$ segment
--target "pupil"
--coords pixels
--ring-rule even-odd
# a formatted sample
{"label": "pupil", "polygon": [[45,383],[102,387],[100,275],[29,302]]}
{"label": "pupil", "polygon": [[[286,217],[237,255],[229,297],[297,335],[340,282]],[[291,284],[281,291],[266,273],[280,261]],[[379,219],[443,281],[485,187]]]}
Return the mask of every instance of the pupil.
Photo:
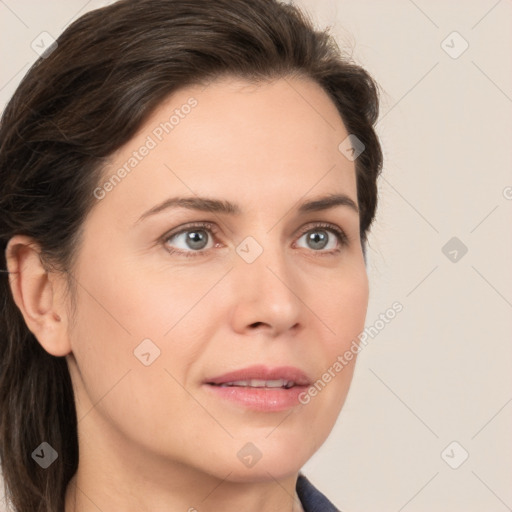
{"label": "pupil", "polygon": [[327,238],[326,233],[325,231],[319,231],[311,233],[310,234],[308,238],[308,239],[311,243],[312,248],[319,249],[320,249],[324,248],[327,242]]}

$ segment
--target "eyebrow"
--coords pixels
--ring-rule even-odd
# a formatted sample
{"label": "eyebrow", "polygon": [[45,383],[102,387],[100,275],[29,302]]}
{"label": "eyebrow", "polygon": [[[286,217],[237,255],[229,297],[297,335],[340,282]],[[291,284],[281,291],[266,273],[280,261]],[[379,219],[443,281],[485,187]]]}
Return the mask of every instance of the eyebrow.
{"label": "eyebrow", "polygon": [[[240,206],[229,201],[202,197],[173,197],[165,200],[142,214],[136,222],[137,223],[148,217],[172,208],[184,208],[194,210],[219,213],[238,216],[243,212]],[[348,196],[344,194],[331,194],[303,202],[299,207],[297,212],[301,214],[326,210],[339,206],[345,206],[359,214],[359,210],[357,204]]]}

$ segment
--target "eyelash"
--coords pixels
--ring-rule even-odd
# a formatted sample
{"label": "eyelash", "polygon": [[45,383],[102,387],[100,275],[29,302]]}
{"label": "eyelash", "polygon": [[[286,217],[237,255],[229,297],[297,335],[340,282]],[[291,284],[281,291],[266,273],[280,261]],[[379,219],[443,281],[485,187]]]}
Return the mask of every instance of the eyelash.
{"label": "eyelash", "polygon": [[[327,223],[313,223],[313,225],[308,224],[306,229],[302,230],[298,238],[301,238],[303,235],[316,229],[324,229],[333,233],[336,237],[341,247],[333,250],[327,251],[320,250],[320,251],[311,250],[321,256],[328,256],[341,252],[341,248],[348,246],[349,241],[348,237],[342,229],[333,224]],[[197,229],[203,229],[210,232],[213,236],[217,235],[219,230],[214,224],[207,222],[201,222],[188,225],[176,232],[167,233],[161,238],[161,242],[164,244],[172,238],[178,235]],[[188,257],[204,256],[208,254],[212,248],[194,251],[183,251],[164,247],[171,254],[176,254]]]}

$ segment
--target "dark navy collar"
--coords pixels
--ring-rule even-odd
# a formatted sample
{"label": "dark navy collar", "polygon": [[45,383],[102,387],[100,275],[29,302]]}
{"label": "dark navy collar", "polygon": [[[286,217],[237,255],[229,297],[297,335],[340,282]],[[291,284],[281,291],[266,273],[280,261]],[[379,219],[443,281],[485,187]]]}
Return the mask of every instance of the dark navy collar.
{"label": "dark navy collar", "polygon": [[316,489],[302,473],[299,473],[296,485],[296,490],[303,508],[305,512],[340,512],[321,492]]}

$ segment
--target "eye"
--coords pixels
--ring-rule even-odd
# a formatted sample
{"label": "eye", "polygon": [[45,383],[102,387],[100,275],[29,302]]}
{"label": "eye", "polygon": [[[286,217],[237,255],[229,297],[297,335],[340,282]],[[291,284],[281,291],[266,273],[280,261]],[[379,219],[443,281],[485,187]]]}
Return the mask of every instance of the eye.
{"label": "eye", "polygon": [[348,245],[348,239],[344,231],[337,226],[325,223],[321,223],[313,226],[306,226],[307,231],[303,232],[298,241],[305,238],[306,249],[311,249],[316,252],[323,252],[329,254],[336,253],[340,251],[342,247]]}
{"label": "eye", "polygon": [[[214,224],[207,222],[201,222],[181,227],[178,231],[168,233],[163,236],[161,240],[167,251],[172,254],[183,255],[187,257],[194,257],[208,254],[209,250],[215,246],[214,239],[218,229]],[[343,230],[334,224],[324,223],[308,224],[300,236],[297,243],[300,248],[300,240],[305,239],[306,246],[304,248],[327,255],[340,252],[341,248],[348,245],[348,238]]]}
{"label": "eye", "polygon": [[186,256],[194,256],[203,254],[209,249],[213,248],[213,236],[216,232],[216,226],[210,223],[201,222],[181,229],[177,232],[164,235],[163,242],[167,250],[171,253],[175,253],[182,254]]}

